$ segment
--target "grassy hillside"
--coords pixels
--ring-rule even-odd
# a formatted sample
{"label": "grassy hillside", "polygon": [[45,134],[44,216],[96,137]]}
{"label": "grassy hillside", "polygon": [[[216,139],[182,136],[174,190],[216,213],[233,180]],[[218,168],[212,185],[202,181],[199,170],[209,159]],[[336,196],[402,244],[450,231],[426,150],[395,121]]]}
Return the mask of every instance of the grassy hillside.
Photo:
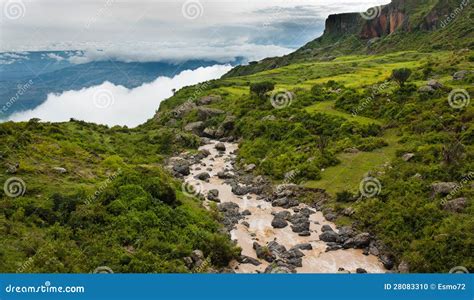
{"label": "grassy hillside", "polygon": [[[189,123],[200,122],[201,128],[216,129],[230,116],[237,117],[234,126],[225,134],[241,138],[238,158],[241,165],[253,163],[257,166],[255,173],[271,177],[276,182],[293,182],[326,189],[334,198],[325,205],[325,210],[336,212],[340,224],[352,224],[362,230],[369,230],[390,247],[399,262],[408,262],[412,272],[446,272],[454,266],[461,265],[473,270],[474,227],[471,179],[465,180],[473,170],[473,140],[472,121],[474,112],[467,99],[474,93],[472,73],[467,72],[462,80],[454,80],[452,74],[462,70],[474,70],[474,56],[472,50],[437,52],[420,52],[414,51],[375,55],[345,56],[330,62],[314,61],[294,64],[245,76],[223,78],[201,86],[185,88],[163,103],[155,119],[149,121],[144,127],[151,128],[165,125],[184,130]],[[196,93],[200,97],[212,95],[212,102],[200,107],[222,110],[226,112],[204,117],[198,113],[200,108],[183,109],[183,104],[196,103]],[[375,195],[365,196],[360,190],[360,183],[369,175],[376,178],[380,184]],[[401,86],[391,79],[392,70],[407,67],[412,71],[407,83]],[[447,199],[468,198],[466,207],[455,212],[445,207]],[[431,185],[438,182],[452,182],[461,187],[447,192],[435,193]],[[264,95],[250,92],[259,81],[275,83],[275,88]],[[466,101],[448,101],[461,90]],[[436,80],[436,88],[427,89],[428,80]]]}
{"label": "grassy hillside", "polygon": [[[463,70],[474,71],[474,55],[472,51],[427,52],[412,51],[378,55],[356,55],[340,57],[331,62],[310,61],[246,76],[216,80],[182,89],[162,104],[156,117],[136,129],[95,125],[73,120],[57,124],[30,122],[0,124],[0,158],[5,170],[0,176],[2,183],[17,177],[24,188],[16,198],[2,194],[0,219],[1,229],[0,269],[4,272],[93,272],[98,266],[108,266],[116,272],[189,272],[182,259],[195,249],[202,249],[215,269],[225,266],[239,252],[221,231],[216,215],[203,209],[198,200],[185,197],[181,192],[180,183],[171,178],[163,165],[166,158],[184,149],[197,149],[200,135],[210,136],[220,128],[224,137],[233,136],[239,140],[238,164],[256,164],[255,175],[266,175],[276,182],[295,183],[325,189],[333,196],[323,209],[336,213],[338,224],[349,224],[374,234],[390,248],[398,262],[408,262],[412,272],[445,272],[459,264],[473,270],[474,224],[472,200],[473,140],[472,120],[474,113],[469,101],[453,101],[452,93],[461,90],[470,97],[473,93],[473,74],[466,71],[461,80],[453,80],[453,73]],[[376,194],[368,197],[361,193],[360,184],[368,174],[381,182]],[[413,71],[406,84],[399,86],[391,78],[392,70],[407,67]],[[453,182],[458,186],[448,192],[435,193],[431,185],[437,182]],[[446,200],[467,198],[466,207],[455,211],[446,208]],[[275,83],[275,89],[257,95],[255,83]],[[441,86],[426,92],[428,79],[435,79]],[[199,121],[201,133],[185,126]],[[407,152],[413,155],[409,160],[402,159]]]}
{"label": "grassy hillside", "polygon": [[[181,192],[181,184],[173,179],[163,167],[164,158],[175,152],[188,147],[194,148],[198,145],[196,137],[164,128],[148,130],[101,126],[73,120],[67,123],[51,124],[32,120],[26,123],[0,123],[0,159],[4,168],[0,175],[2,185],[12,179],[10,195],[3,193],[0,202],[0,258],[0,272],[86,273],[93,272],[99,267],[107,266],[117,273],[189,272],[182,259],[196,249],[202,249],[215,269],[226,266],[238,251],[225,235],[221,234],[221,227],[211,213],[203,209],[198,200],[185,197]],[[13,187],[15,182],[20,185],[18,190]]]}
{"label": "grassy hillside", "polygon": [[[330,61],[337,57],[359,54],[387,54],[402,51],[410,51],[427,52],[467,48],[473,49],[474,31],[471,24],[474,16],[474,7],[468,2],[453,0],[414,0],[410,1],[398,0],[393,0],[391,4],[382,8],[378,7],[374,8],[376,18],[367,20],[357,13],[351,14],[342,14],[340,19],[331,24],[331,19],[327,20],[325,33],[320,37],[308,43],[296,51],[285,56],[281,57],[268,58],[258,62],[252,62],[248,65],[237,66],[228,73],[225,77],[233,77],[247,75],[283,67],[292,64],[315,61]],[[395,30],[389,33],[383,31],[385,22],[399,18],[403,20],[400,24],[396,24]],[[337,24],[344,24],[343,28],[338,28]],[[337,20],[338,15],[334,15]]]}

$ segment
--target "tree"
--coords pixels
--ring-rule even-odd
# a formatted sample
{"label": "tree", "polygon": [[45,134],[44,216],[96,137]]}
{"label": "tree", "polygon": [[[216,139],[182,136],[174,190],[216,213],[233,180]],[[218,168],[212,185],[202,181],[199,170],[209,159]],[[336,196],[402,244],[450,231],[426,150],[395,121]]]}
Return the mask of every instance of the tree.
{"label": "tree", "polygon": [[392,79],[393,79],[399,83],[400,87],[403,87],[405,83],[408,79],[410,76],[412,72],[410,69],[406,68],[403,68],[399,69],[394,69],[392,72]]}
{"label": "tree", "polygon": [[250,85],[250,89],[251,93],[253,93],[257,95],[260,99],[264,99],[264,98],[266,94],[267,93],[271,91],[275,88],[275,84],[271,82],[266,81],[266,82],[253,83]]}

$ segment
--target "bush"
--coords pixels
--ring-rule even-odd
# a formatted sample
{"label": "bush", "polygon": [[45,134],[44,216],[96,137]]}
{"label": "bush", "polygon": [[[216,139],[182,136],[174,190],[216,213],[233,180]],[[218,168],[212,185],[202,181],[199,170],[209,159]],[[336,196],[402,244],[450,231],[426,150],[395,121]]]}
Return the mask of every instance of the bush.
{"label": "bush", "polygon": [[344,190],[344,191],[336,193],[336,201],[339,202],[348,203],[346,202],[351,202],[355,201],[355,197],[354,196],[351,192]]}
{"label": "bush", "polygon": [[394,69],[392,72],[392,79],[396,80],[400,86],[401,87],[403,87],[405,83],[409,78],[412,72],[410,69],[406,68],[402,68],[400,69]]}
{"label": "bush", "polygon": [[253,83],[250,85],[250,89],[251,93],[256,94],[260,99],[264,99],[264,98],[266,94],[267,93],[271,91],[275,88],[275,84],[271,82],[266,81],[266,82]]}

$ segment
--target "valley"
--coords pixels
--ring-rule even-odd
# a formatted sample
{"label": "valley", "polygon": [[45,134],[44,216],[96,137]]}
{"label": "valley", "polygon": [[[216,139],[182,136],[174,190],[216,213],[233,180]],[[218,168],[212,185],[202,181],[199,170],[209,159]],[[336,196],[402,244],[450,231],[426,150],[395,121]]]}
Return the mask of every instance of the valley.
{"label": "valley", "polygon": [[[474,93],[473,8],[467,5],[448,25],[439,25],[460,3],[451,0],[415,1],[394,0],[391,4],[378,7],[378,16],[368,20],[358,13],[331,15],[327,20],[324,34],[291,54],[236,66],[221,78],[169,91],[169,98],[161,102],[153,117],[136,127],[99,125],[72,118],[67,122],[50,122],[33,118],[27,122],[0,122],[0,180],[5,186],[0,201],[0,271],[11,273],[91,273],[104,266],[118,273],[447,273],[459,267],[474,271],[474,183],[474,139],[472,97]],[[105,76],[121,76],[104,67]]]}

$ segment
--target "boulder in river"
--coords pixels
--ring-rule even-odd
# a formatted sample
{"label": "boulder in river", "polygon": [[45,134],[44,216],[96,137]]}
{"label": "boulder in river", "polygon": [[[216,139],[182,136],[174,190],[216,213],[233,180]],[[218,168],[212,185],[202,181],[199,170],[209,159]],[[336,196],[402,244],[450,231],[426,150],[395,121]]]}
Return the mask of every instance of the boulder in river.
{"label": "boulder in river", "polygon": [[221,171],[217,173],[218,178],[221,179],[232,179],[234,176],[230,173],[225,171]]}
{"label": "boulder in river", "polygon": [[388,254],[384,254],[379,257],[384,266],[387,270],[391,270],[394,266],[394,264],[395,264],[393,255]]}
{"label": "boulder in river", "polygon": [[174,163],[173,168],[174,171],[184,176],[186,176],[190,175],[190,165],[188,161],[183,160],[179,160]]}
{"label": "boulder in river", "polygon": [[322,232],[332,231],[334,230],[330,227],[332,226],[327,225],[323,225],[321,229]]}
{"label": "boulder in river", "polygon": [[216,144],[215,147],[216,150],[225,152],[226,151],[226,147],[224,143],[220,142]]}
{"label": "boulder in river", "polygon": [[294,207],[299,205],[299,203],[297,200],[288,198],[286,197],[282,197],[284,198],[279,198],[275,200],[272,202],[272,206],[277,207],[289,208]]}
{"label": "boulder in river", "polygon": [[255,266],[257,266],[261,265],[261,262],[257,259],[248,256],[242,255],[238,258],[238,261],[243,264],[251,264]]}
{"label": "boulder in river", "polygon": [[207,196],[208,200],[218,202],[220,202],[219,195],[219,191],[216,189],[212,189],[211,191],[210,189]]}
{"label": "boulder in river", "polygon": [[286,211],[282,211],[277,213],[271,213],[273,214],[275,218],[279,218],[282,219],[287,220],[291,217],[291,213],[290,212],[285,210]]}
{"label": "boulder in river", "polygon": [[352,238],[350,238],[345,241],[343,246],[347,249],[348,248],[364,248],[370,245],[371,238],[369,233],[361,233]]}
{"label": "boulder in river", "polygon": [[243,186],[238,185],[240,184],[233,184],[231,189],[232,193],[233,193],[238,196],[242,196],[247,194],[250,193],[251,189],[251,187]]}
{"label": "boulder in river", "polygon": [[301,243],[303,244],[298,244],[294,246],[294,247],[290,249],[290,251],[294,249],[305,250],[312,250],[313,248],[311,244],[309,243]]}
{"label": "boulder in river", "polygon": [[262,246],[260,245],[256,242],[254,242],[253,245],[253,247],[256,252],[257,257],[266,261],[270,263],[274,261],[276,258],[276,256],[270,251],[269,247]]}
{"label": "boulder in river", "polygon": [[331,230],[332,231],[326,231],[319,235],[319,239],[325,242],[337,242],[339,238],[339,235],[335,232]]}
{"label": "boulder in river", "polygon": [[195,176],[195,180],[196,179],[204,181],[208,181],[210,177],[210,174],[207,172],[203,172],[198,174]]}

